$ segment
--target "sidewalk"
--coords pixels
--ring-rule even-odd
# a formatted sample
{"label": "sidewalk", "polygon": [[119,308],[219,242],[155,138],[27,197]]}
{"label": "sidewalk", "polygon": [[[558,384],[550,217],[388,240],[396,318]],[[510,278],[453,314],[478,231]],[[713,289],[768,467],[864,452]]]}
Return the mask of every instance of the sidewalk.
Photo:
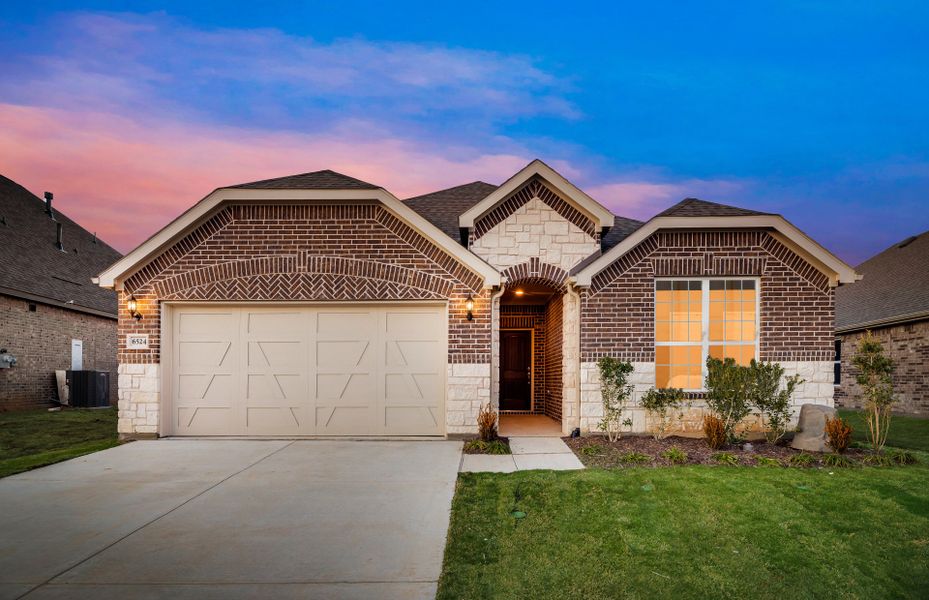
{"label": "sidewalk", "polygon": [[566,444],[558,437],[509,437],[512,455],[476,455],[463,454],[459,472],[500,472],[505,473],[524,470],[540,469],[553,470],[571,470],[584,469],[583,465]]}

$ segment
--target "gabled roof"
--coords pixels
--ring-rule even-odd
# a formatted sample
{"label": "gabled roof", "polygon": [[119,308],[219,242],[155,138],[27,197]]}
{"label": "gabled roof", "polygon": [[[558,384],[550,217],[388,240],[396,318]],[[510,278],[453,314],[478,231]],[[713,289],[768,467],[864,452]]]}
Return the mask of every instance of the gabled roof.
{"label": "gabled roof", "polygon": [[644,225],[643,221],[617,216],[615,216],[613,225],[601,239],[601,248],[603,252],[606,252],[618,244],[638,229]]}
{"label": "gabled roof", "polygon": [[864,278],[854,286],[841,287],[837,290],[835,322],[837,331],[846,331],[912,320],[929,319],[929,230],[897,243],[859,265],[855,268]]}
{"label": "gabled roof", "polygon": [[657,215],[657,217],[676,216],[684,217],[721,216],[735,216],[768,215],[773,213],[766,213],[702,200],[695,198],[686,198]]}
{"label": "gabled roof", "polygon": [[287,176],[234,185],[228,187],[242,189],[351,189],[376,189],[380,187],[328,169],[323,170]]}
{"label": "gabled roof", "polygon": [[497,186],[480,181],[470,183],[406,199],[403,202],[455,240],[459,240],[459,216],[497,189]]}
{"label": "gabled roof", "polygon": [[598,228],[610,227],[614,222],[614,215],[610,210],[600,204],[539,159],[535,159],[483,199],[465,212],[459,216],[459,226],[463,228],[473,227],[476,220],[503,201],[530,179],[537,176],[542,178],[550,184],[579,210],[589,216],[594,222]]}
{"label": "gabled roof", "polygon": [[[44,201],[10,179],[0,175],[0,246],[3,250],[0,262],[0,293],[78,311],[115,317],[117,312],[116,294],[93,285],[92,278],[102,269],[120,258],[121,254],[94,236],[53,206],[54,220],[47,214]],[[56,247],[56,227],[61,223],[64,252]]]}
{"label": "gabled roof", "polygon": [[178,240],[189,233],[228,204],[270,204],[282,202],[338,202],[377,201],[387,210],[429,239],[449,255],[483,278],[485,287],[500,285],[501,277],[499,272],[479,257],[453,241],[438,228],[384,189],[377,187],[361,187],[359,180],[348,178],[353,184],[347,188],[318,187],[314,188],[292,187],[303,185],[321,185],[321,178],[330,181],[333,173],[328,171],[332,175],[306,177],[302,175],[280,178],[270,187],[247,187],[239,186],[219,188],[200,201],[120,260],[100,273],[95,282],[102,287],[120,288],[123,281]]}
{"label": "gabled roof", "polygon": [[[599,257],[576,267],[573,272],[575,283],[580,286],[589,286],[595,276],[657,231],[664,229],[768,229],[777,238],[829,277],[831,284],[852,283],[860,279],[859,275],[849,266],[779,215],[760,213],[693,199],[687,199],[645,223]],[[694,214],[694,211],[711,211],[722,213],[729,211],[746,211],[750,214]]]}

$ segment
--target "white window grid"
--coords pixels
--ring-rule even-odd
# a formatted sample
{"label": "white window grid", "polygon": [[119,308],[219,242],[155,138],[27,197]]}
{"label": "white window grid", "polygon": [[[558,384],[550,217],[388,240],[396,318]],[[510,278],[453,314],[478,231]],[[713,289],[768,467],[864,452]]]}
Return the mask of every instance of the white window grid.
{"label": "white window grid", "polygon": [[[704,383],[707,376],[706,360],[709,354],[709,347],[719,345],[727,346],[746,345],[755,344],[754,360],[760,360],[760,340],[761,336],[760,321],[760,309],[761,289],[759,277],[713,277],[701,278],[668,277],[664,278],[655,278],[653,293],[653,306],[657,295],[658,282],[700,282],[702,303],[701,312],[701,388],[682,388],[686,392],[695,393],[706,392]],[[709,291],[710,281],[755,281],[755,336],[753,341],[709,341],[710,303],[710,296]],[[657,316],[653,308],[653,342],[655,346],[669,346],[687,347],[697,345],[692,341],[680,342],[671,341],[665,342],[659,342],[655,339],[654,332],[657,326]],[[657,387],[657,368],[653,386]]]}

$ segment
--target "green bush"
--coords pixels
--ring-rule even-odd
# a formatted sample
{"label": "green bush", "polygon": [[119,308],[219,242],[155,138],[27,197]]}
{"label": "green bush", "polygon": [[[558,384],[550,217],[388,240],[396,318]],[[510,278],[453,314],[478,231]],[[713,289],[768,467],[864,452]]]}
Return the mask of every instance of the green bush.
{"label": "green bush", "polygon": [[636,452],[630,452],[623,454],[620,458],[621,462],[628,464],[641,464],[648,463],[652,461],[652,457],[651,456]]}
{"label": "green bush", "polygon": [[755,462],[757,466],[776,467],[782,467],[783,465],[779,459],[771,457],[759,456],[755,456]]}
{"label": "green bush", "polygon": [[738,457],[731,453],[727,452],[720,452],[712,455],[712,459],[717,463],[722,465],[735,466],[740,464]]}
{"label": "green bush", "polygon": [[834,453],[826,454],[822,457],[822,464],[827,467],[840,468],[845,468],[854,466],[854,462],[842,454]]}
{"label": "green bush", "polygon": [[603,454],[604,446],[597,444],[591,444],[581,448],[580,451],[581,454],[587,456],[594,456]]}
{"label": "green bush", "polygon": [[890,467],[896,464],[889,454],[881,453],[875,453],[871,454],[867,454],[861,458],[861,463],[868,466],[883,467]]}
{"label": "green bush", "polygon": [[689,458],[689,454],[677,446],[672,446],[663,452],[661,456],[670,463],[675,464],[683,464],[687,462]]}
{"label": "green bush", "polygon": [[612,357],[603,357],[597,363],[600,379],[600,386],[603,409],[603,417],[598,426],[600,430],[606,433],[610,442],[615,442],[621,437],[622,416],[625,405],[632,393],[633,387],[627,380],[634,369],[631,363],[621,361]]}
{"label": "green bush", "polygon": [[466,452],[499,455],[511,454],[508,444],[499,439],[488,442],[481,439],[476,439],[465,442],[464,449]]}
{"label": "green bush", "polygon": [[791,399],[796,388],[803,381],[797,374],[784,379],[785,387],[781,389],[781,381],[784,374],[784,369],[780,364],[772,362],[760,362],[753,359],[746,371],[748,400],[750,405],[759,410],[765,435],[768,442],[773,444],[780,440],[786,432],[792,416]]}
{"label": "green bush", "polygon": [[791,455],[788,459],[788,464],[793,467],[809,467],[814,465],[817,459],[811,454],[803,452]]}
{"label": "green bush", "polygon": [[915,454],[909,451],[900,449],[890,449],[885,452],[885,454],[894,464],[903,465],[911,465],[919,462]]}
{"label": "green bush", "polygon": [[670,427],[672,412],[676,411],[677,417],[681,418],[681,409],[685,402],[686,395],[682,389],[674,388],[657,389],[652,387],[640,398],[640,405],[644,408],[651,418],[653,428],[652,434],[657,441],[665,438]]}
{"label": "green bush", "polygon": [[705,398],[708,407],[722,422],[727,442],[734,443],[738,441],[734,428],[743,421],[751,412],[751,407],[749,403],[749,384],[748,369],[740,366],[731,358],[719,359],[707,357],[706,394]]}

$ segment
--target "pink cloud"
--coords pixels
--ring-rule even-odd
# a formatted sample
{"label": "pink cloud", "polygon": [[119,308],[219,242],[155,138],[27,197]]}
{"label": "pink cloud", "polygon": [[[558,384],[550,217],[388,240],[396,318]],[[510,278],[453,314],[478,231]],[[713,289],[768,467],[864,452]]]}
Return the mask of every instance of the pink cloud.
{"label": "pink cloud", "polygon": [[216,187],[277,176],[328,168],[383,186],[401,198],[479,179],[500,183],[531,160],[530,156],[513,153],[481,153],[460,148],[443,154],[415,140],[402,139],[355,123],[334,134],[306,135],[159,121],[140,122],[111,114],[0,104],[0,172],[35,192],[54,191],[61,210],[119,250],[128,251]]}
{"label": "pink cloud", "polygon": [[646,220],[686,197],[699,197],[707,200],[716,201],[724,200],[745,188],[747,182],[722,179],[717,180],[688,179],[679,181],[670,182],[639,180],[606,183],[590,186],[585,191],[616,214],[641,220]]}

